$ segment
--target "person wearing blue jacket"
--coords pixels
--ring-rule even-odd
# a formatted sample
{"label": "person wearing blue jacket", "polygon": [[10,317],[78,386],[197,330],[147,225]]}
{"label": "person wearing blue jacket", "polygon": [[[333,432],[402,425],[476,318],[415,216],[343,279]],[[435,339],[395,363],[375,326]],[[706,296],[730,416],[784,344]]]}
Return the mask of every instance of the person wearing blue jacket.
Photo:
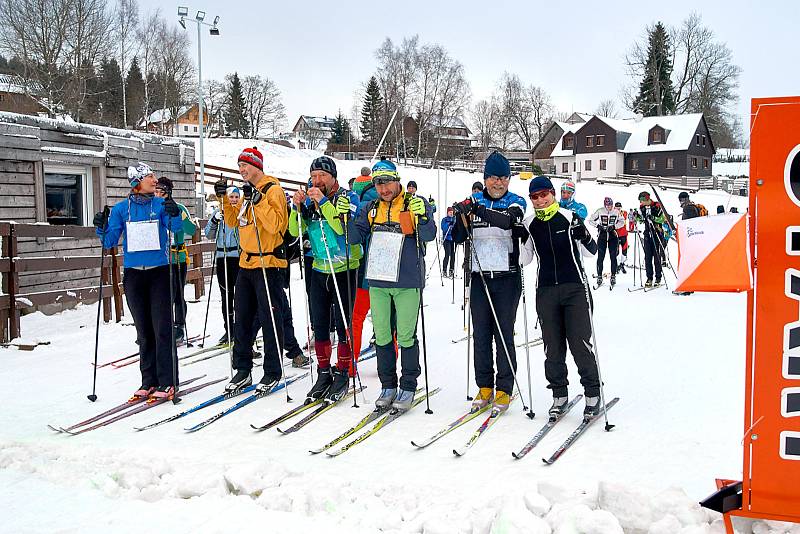
{"label": "person wearing blue jacket", "polygon": [[579,216],[584,221],[588,216],[588,210],[584,204],[576,201],[574,197],[576,189],[574,182],[567,180],[561,187],[561,199],[559,202],[560,207],[570,210]]}
{"label": "person wearing blue jacket", "polygon": [[455,223],[454,212],[452,207],[448,207],[446,216],[440,221],[444,250],[444,258],[442,268],[446,278],[454,278],[455,250],[455,243],[453,240],[452,230]]}
{"label": "person wearing blue jacket", "polygon": [[[228,330],[228,325],[234,326],[234,291],[227,291],[228,285],[232,289],[234,288],[239,270],[239,237],[238,228],[225,228],[221,211],[217,207],[209,219],[204,229],[205,236],[210,239],[214,239],[216,244],[215,266],[222,303],[222,314],[225,332],[218,342],[220,345],[230,343],[231,334]],[[239,187],[229,187],[227,195],[232,205],[238,204],[241,194]]]}
{"label": "person wearing blue jacket", "polygon": [[[492,402],[492,410],[506,411],[510,403],[517,364],[514,339],[514,325],[522,290],[521,267],[519,263],[520,239],[526,234],[522,222],[527,205],[525,199],[509,191],[511,170],[509,161],[496,150],[487,157],[484,167],[484,189],[454,206],[456,221],[453,231],[455,243],[463,243],[469,236],[472,244],[467,254],[470,271],[470,308],[474,329],[473,337],[475,377],[479,392],[474,398],[473,407],[478,410]],[[495,345],[497,373],[495,377],[492,341]]]}
{"label": "person wearing blue jacket", "polygon": [[140,359],[141,387],[133,394],[134,398],[154,397],[172,399],[177,391],[177,362],[173,360],[174,347],[172,307],[170,299],[169,257],[170,235],[184,228],[179,206],[171,197],[164,199],[154,196],[158,181],[148,164],[140,163],[128,169],[128,178],[132,189],[127,198],[113,206],[106,222],[103,211],[96,214],[93,222],[104,248],[116,247],[123,236],[124,266],[123,285],[127,303],[136,328]]}

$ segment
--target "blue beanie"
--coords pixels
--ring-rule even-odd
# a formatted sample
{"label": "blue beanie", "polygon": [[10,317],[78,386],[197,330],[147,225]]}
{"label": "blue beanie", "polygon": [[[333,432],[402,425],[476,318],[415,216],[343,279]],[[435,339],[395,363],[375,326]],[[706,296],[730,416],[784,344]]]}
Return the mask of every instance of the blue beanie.
{"label": "blue beanie", "polygon": [[484,179],[490,176],[509,177],[511,173],[510,165],[507,158],[497,151],[493,151],[486,159],[484,167]]}
{"label": "blue beanie", "polygon": [[555,191],[554,187],[551,181],[548,177],[544,175],[540,175],[535,177],[530,183],[529,188],[529,194],[535,193],[535,192],[543,190],[550,190]]}

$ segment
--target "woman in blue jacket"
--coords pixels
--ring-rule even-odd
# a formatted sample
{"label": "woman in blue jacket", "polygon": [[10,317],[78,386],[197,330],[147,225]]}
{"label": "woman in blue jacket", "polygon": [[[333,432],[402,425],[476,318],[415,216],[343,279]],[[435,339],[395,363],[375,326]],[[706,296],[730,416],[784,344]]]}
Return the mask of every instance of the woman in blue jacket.
{"label": "woman in blue jacket", "polygon": [[178,204],[171,198],[164,199],[153,196],[158,182],[151,168],[142,162],[134,167],[128,167],[128,178],[132,189],[127,198],[113,206],[106,222],[102,212],[96,214],[93,221],[104,248],[115,248],[123,235],[124,263],[123,288],[136,330],[140,357],[141,386],[134,394],[135,398],[151,397],[171,399],[175,395],[177,383],[177,362],[173,360],[174,339],[172,328],[172,308],[170,304],[169,253],[170,238],[168,232],[177,232],[183,227]]}
{"label": "woman in blue jacket", "polygon": [[[216,240],[216,273],[222,301],[222,312],[225,334],[218,342],[218,344],[228,344],[230,339],[228,325],[234,326],[234,293],[233,293],[239,270],[239,237],[238,228],[225,227],[220,210],[216,209],[208,221],[204,229],[205,237]],[[238,187],[229,187],[227,195],[232,205],[239,203],[240,191]],[[232,291],[226,291],[229,285]]]}

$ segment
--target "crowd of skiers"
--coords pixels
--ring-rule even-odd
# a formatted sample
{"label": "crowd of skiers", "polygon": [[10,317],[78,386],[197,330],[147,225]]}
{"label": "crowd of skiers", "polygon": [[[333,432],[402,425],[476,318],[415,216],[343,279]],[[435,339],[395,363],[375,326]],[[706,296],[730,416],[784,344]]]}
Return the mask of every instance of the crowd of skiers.
{"label": "crowd of skiers", "polygon": [[[471,196],[449,207],[437,225],[433,199],[418,195],[415,181],[403,186],[395,163],[383,158],[343,187],[333,158],[321,155],[310,163],[308,184],[289,197],[276,178],[264,173],[264,156],[255,148],[245,149],[237,158],[241,185],[219,180],[213,190],[219,202],[203,231],[216,245],[214,268],[222,302],[222,346],[232,345],[232,377],[225,391],[237,392],[253,383],[254,345],[259,330],[263,344],[263,373],[255,392],[269,392],[284,376],[283,357],[299,368],[308,365],[313,352],[317,374],[306,400],[339,401],[355,383],[365,317],[371,311],[380,390],[375,404],[380,409],[407,410],[413,405],[421,372],[420,328],[429,244],[438,238],[443,248],[442,276],[455,278],[457,246],[464,247],[465,303],[471,325],[476,387],[472,410],[490,406],[498,412],[506,411],[519,387],[514,332],[520,298],[524,299],[524,267],[536,259],[535,304],[544,347],[544,373],[554,400],[548,414],[554,419],[562,415],[568,402],[567,347],[575,360],[585,398],[585,417],[597,416],[603,406],[592,315],[593,303],[582,255],[596,255],[597,285],[603,284],[605,256],[610,258],[610,285],[622,273],[630,246],[642,247],[648,287],[660,284],[668,234],[664,209],[645,192],[638,194],[639,207],[626,211],[609,197],[592,215],[575,198],[575,184],[567,180],[558,191],[546,175],[530,180],[527,199],[509,191],[512,167],[503,155],[495,151],[485,160],[483,181],[473,184]],[[142,163],[127,170],[132,192],[108,213],[97,213],[94,223],[105,248],[114,247],[123,237],[125,294],[136,328],[142,384],[133,397],[174,397],[178,385],[176,345],[185,339],[186,304],[182,294],[188,266],[184,235],[194,233],[196,227],[187,209],[172,198],[173,183]],[[305,282],[309,342],[304,353],[295,336],[288,296],[290,261],[299,260]],[[704,215],[707,211],[680,193],[684,219]]]}

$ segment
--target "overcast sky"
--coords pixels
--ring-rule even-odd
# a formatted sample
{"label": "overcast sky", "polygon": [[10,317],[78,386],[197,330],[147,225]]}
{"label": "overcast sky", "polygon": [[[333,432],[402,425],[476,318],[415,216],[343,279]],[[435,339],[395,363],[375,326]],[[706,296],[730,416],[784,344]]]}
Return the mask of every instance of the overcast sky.
{"label": "overcast sky", "polygon": [[[647,25],[659,20],[676,26],[694,10],[732,50],[735,63],[742,68],[737,109],[746,126],[752,97],[800,94],[800,75],[797,70],[800,35],[798,28],[799,1],[696,1],[672,0],[668,2],[614,1],[609,2],[473,1],[406,0],[402,2],[327,1],[275,2],[236,0],[224,2],[204,0],[172,4],[155,0],[140,0],[142,14],[161,6],[163,16],[177,21],[177,5],[187,5],[192,16],[199,8],[207,12],[207,21],[219,14],[221,35],[216,38],[203,33],[203,77],[221,79],[229,72],[238,71],[240,75],[259,74],[274,79],[282,93],[290,128],[301,114],[334,116],[340,108],[348,114],[355,94],[375,70],[374,51],[387,36],[396,42],[417,33],[423,42],[439,42],[464,65],[474,102],[488,96],[505,70],[519,75],[524,82],[536,84],[548,91],[559,110],[592,112],[601,100],[613,97],[621,108],[620,89],[627,80],[623,67],[625,53]],[[196,28],[189,24],[193,45],[196,40]],[[196,46],[191,55],[196,59]]]}

